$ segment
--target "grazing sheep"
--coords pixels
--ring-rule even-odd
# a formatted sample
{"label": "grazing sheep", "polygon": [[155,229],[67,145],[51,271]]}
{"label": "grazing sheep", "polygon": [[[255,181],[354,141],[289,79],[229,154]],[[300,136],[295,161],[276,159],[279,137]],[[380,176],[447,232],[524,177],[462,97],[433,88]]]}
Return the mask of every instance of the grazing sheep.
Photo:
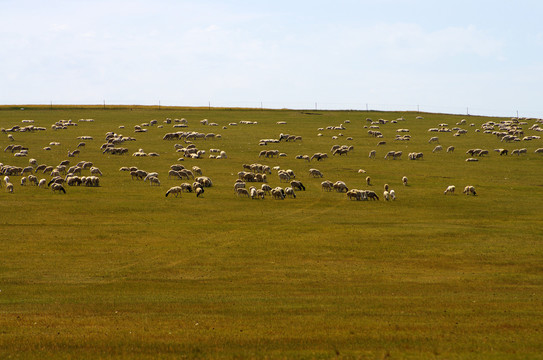
{"label": "grazing sheep", "polygon": [[388,191],[389,189],[389,185],[388,184],[384,184],[384,191]]}
{"label": "grazing sheep", "polygon": [[40,179],[38,183],[38,187],[40,188],[44,188],[45,187],[47,182],[46,179]]}
{"label": "grazing sheep", "polygon": [[439,143],[439,141],[438,137],[431,137],[428,142],[430,143],[435,142]]}
{"label": "grazing sheep", "polygon": [[90,173],[93,175],[97,175],[101,176],[103,175],[99,168],[95,167],[91,167],[90,169]]}
{"label": "grazing sheep", "polygon": [[237,188],[236,191],[236,193],[238,197],[243,196],[247,196],[249,198],[250,196],[248,190],[245,188]]}
{"label": "grazing sheep", "polygon": [[321,190],[324,191],[332,191],[333,187],[333,183],[330,181],[326,180],[321,183]]}
{"label": "grazing sheep", "polygon": [[465,187],[463,193],[467,195],[471,195],[470,194],[475,196],[476,194],[475,188],[472,186],[469,185]]}
{"label": "grazing sheep", "polygon": [[366,180],[366,184],[369,186],[371,186],[371,177],[369,176],[367,176],[365,180]]}
{"label": "grazing sheep", "polygon": [[391,189],[389,192],[390,198],[392,201],[396,200],[395,191],[396,190]]}
{"label": "grazing sheep", "polygon": [[159,177],[153,176],[151,176],[150,178],[149,176],[150,186],[157,185],[155,186],[160,186],[161,183],[160,182],[158,178]]}
{"label": "grazing sheep", "polygon": [[305,191],[306,189],[304,185],[300,182],[300,181],[294,180],[290,183],[293,189],[301,191]]}
{"label": "grazing sheep", "polygon": [[173,187],[172,187],[166,192],[165,197],[168,197],[169,194],[173,194],[176,198],[177,197],[181,194],[182,190],[183,189],[179,186],[175,186]]}
{"label": "grazing sheep", "polygon": [[362,193],[360,190],[354,189],[350,189],[346,194],[349,200],[358,200],[356,201],[362,200]]}
{"label": "grazing sheep", "polygon": [[323,174],[317,169],[309,169],[309,175],[312,177],[318,177],[322,178],[323,176]]}
{"label": "grazing sheep", "polygon": [[439,152],[443,150],[443,147],[441,145],[437,145],[433,150],[432,152],[435,153],[435,152]]}
{"label": "grazing sheep", "polygon": [[366,195],[368,199],[369,201],[369,199],[374,200],[379,200],[379,198],[375,192],[370,190],[366,190]]}
{"label": "grazing sheep", "polygon": [[408,184],[408,178],[405,176],[402,177],[402,182],[404,186],[407,186]]}
{"label": "grazing sheep", "polygon": [[20,181],[21,185],[21,186],[25,186],[26,184],[27,177],[26,179],[26,177],[22,177]]}
{"label": "grazing sheep", "polygon": [[371,150],[369,154],[369,158],[371,159],[375,159],[376,155],[376,150]]}
{"label": "grazing sheep", "polygon": [[202,187],[198,187],[195,189],[196,197],[200,197],[204,192],[204,188]]}
{"label": "grazing sheep", "polygon": [[277,188],[272,189],[271,193],[273,199],[282,200],[286,199],[285,198],[285,193],[283,189],[279,187],[275,187]]}
{"label": "grazing sheep", "polygon": [[453,185],[449,185],[444,192],[445,196],[447,193],[454,194],[455,190],[455,186]]}
{"label": "grazing sheep", "polygon": [[266,194],[271,195],[271,190],[272,190],[271,186],[270,186],[267,184],[263,184],[261,185],[261,189],[264,193],[268,193]]}
{"label": "grazing sheep", "polygon": [[38,181],[36,176],[32,175],[28,175],[27,179],[29,184],[32,185],[36,185],[36,186],[38,185]]}
{"label": "grazing sheep", "polygon": [[287,187],[284,189],[285,195],[285,196],[289,196],[293,198],[296,198],[296,195],[294,189],[291,187]]}
{"label": "grazing sheep", "polygon": [[450,153],[454,152],[455,148],[454,146],[449,146],[446,151],[448,153]]}
{"label": "grazing sheep", "polygon": [[246,185],[245,182],[236,182],[234,185],[234,192],[237,193],[237,189],[241,188],[245,188]]}
{"label": "grazing sheep", "polygon": [[389,201],[390,195],[388,191],[384,191],[383,194],[384,200]]}
{"label": "grazing sheep", "polygon": [[13,193],[14,187],[12,183],[10,182],[6,182],[6,191],[9,193]]}
{"label": "grazing sheep", "polygon": [[338,192],[348,192],[349,189],[343,181],[337,181],[333,184],[333,188]]}
{"label": "grazing sheep", "polygon": [[281,182],[285,181],[286,182],[290,181],[290,176],[287,172],[283,171],[282,171],[278,173],[279,179],[280,183]]}
{"label": "grazing sheep", "polygon": [[66,190],[65,189],[61,184],[57,183],[53,183],[51,186],[51,188],[53,192],[58,191],[60,194],[61,190],[64,194],[66,194]]}
{"label": "grazing sheep", "polygon": [[201,168],[200,168],[197,166],[194,166],[192,167],[192,171],[194,174],[201,175],[199,176],[203,175],[202,172]]}
{"label": "grazing sheep", "polygon": [[536,153],[543,154],[543,148],[539,148],[534,151]]}

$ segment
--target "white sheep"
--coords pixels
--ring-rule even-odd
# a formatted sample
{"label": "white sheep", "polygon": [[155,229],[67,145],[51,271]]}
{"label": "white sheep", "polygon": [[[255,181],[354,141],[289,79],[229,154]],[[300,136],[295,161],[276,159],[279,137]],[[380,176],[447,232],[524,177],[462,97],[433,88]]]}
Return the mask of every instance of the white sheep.
{"label": "white sheep", "polygon": [[389,201],[390,196],[389,192],[385,190],[383,193],[383,196],[386,201]]}
{"label": "white sheep", "polygon": [[394,201],[396,198],[395,194],[395,190],[392,189],[389,191],[390,199]]}
{"label": "white sheep", "polygon": [[408,178],[405,176],[402,177],[402,182],[404,186],[407,186],[408,184]]}
{"label": "white sheep", "polygon": [[6,191],[9,193],[13,193],[14,187],[12,183],[10,182],[6,182]]}
{"label": "white sheep", "polygon": [[296,198],[296,195],[294,189],[291,187],[287,187],[284,189],[285,195],[285,196],[289,196],[293,198]]}
{"label": "white sheep", "polygon": [[179,186],[173,186],[175,187],[171,187],[166,193],[165,195],[167,198],[169,194],[173,194],[176,198],[177,197],[181,194],[182,190],[183,189]]}
{"label": "white sheep", "polygon": [[475,196],[476,194],[475,188],[472,186],[469,185],[465,187],[463,193],[467,195],[471,195],[470,194]]}
{"label": "white sheep", "polygon": [[159,177],[153,176],[149,177],[148,179],[150,183],[150,186],[157,185],[155,186],[160,186],[160,182],[158,178]]}
{"label": "white sheep", "polygon": [[452,194],[454,194],[455,190],[455,186],[453,185],[449,185],[444,192],[445,195],[449,193]]}

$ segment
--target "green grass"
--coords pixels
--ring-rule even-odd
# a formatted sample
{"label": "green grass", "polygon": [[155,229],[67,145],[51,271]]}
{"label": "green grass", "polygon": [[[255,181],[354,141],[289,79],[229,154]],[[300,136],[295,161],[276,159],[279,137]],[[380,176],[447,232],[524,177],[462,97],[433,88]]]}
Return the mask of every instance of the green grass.
{"label": "green grass", "polygon": [[[317,116],[290,110],[213,109],[122,107],[103,109],[98,107],[24,107],[0,109],[0,127],[8,128],[30,118],[48,130],[34,133],[13,133],[16,143],[29,147],[29,158],[15,158],[8,152],[0,152],[0,163],[26,167],[31,157],[46,165],[57,165],[79,143],[78,136],[94,136],[73,161],[90,160],[104,172],[99,188],[67,187],[67,195],[53,194],[51,190],[19,185],[19,177],[11,176],[16,191],[10,195],[0,188],[0,358],[212,358],[527,359],[543,358],[543,243],[541,200],[543,196],[543,156],[534,153],[542,141],[502,144],[495,136],[474,131],[484,122],[497,119],[439,114],[319,111]],[[184,166],[198,165],[214,182],[201,199],[187,193],[176,199],[163,196],[168,188],[180,182],[166,177],[170,165],[178,162],[172,141],[162,141],[163,134],[177,130],[221,133],[223,139],[194,141],[199,149],[221,148],[229,159],[185,159]],[[293,199],[260,201],[235,197],[232,186],[243,164],[256,162],[293,170],[308,189]],[[308,178],[308,168],[319,168],[329,181],[344,180],[350,188],[373,189],[381,196],[385,182],[398,193],[396,202],[350,202],[344,194],[321,192],[319,179]],[[161,154],[158,158],[103,155],[99,148],[108,130],[138,139],[124,144],[133,154],[138,148]],[[160,172],[161,187],[152,187],[118,170],[124,165]],[[366,118],[393,120],[403,115],[406,121],[380,126],[388,145],[376,147],[378,140],[367,135]],[[452,128],[461,118],[467,118],[468,135],[454,138],[453,133],[428,133],[427,129],[445,121]],[[278,137],[280,132],[303,136],[303,141],[259,146],[258,139]],[[49,127],[58,119],[92,118],[96,121],[56,131]],[[465,150],[476,147],[492,151],[477,163],[465,163]],[[433,154],[428,138],[438,135],[443,146],[455,145],[455,152]],[[293,159],[295,155],[328,152],[331,158],[319,163]],[[499,157],[492,148],[528,148],[528,155]],[[150,127],[147,133],[134,133],[133,126],[156,118],[164,128]],[[287,158],[271,159],[257,158],[263,148],[285,151]],[[355,146],[347,156],[333,157],[328,150],[335,144]],[[393,142],[397,128],[410,128],[411,142]],[[173,129],[164,118],[187,118],[189,129]],[[382,159],[388,150],[403,150],[403,159],[394,161]],[[477,187],[477,197],[460,194],[465,184]],[[424,151],[424,161],[408,161],[408,152]],[[345,131],[316,130],[348,121]],[[444,197],[443,190],[453,183],[458,194]],[[271,186],[282,186],[275,172],[268,177]],[[62,143],[49,152],[41,149],[53,140]],[[257,125],[227,126],[243,120],[258,121]],[[220,125],[212,128],[199,123],[204,117]],[[5,134],[0,134],[1,149],[11,143]],[[367,159],[371,149],[377,149],[377,159]],[[365,186],[366,175],[371,176],[373,187]],[[409,178],[409,186],[400,184],[403,175]],[[526,135],[539,135],[525,126]],[[345,136],[332,140],[340,131]]]}

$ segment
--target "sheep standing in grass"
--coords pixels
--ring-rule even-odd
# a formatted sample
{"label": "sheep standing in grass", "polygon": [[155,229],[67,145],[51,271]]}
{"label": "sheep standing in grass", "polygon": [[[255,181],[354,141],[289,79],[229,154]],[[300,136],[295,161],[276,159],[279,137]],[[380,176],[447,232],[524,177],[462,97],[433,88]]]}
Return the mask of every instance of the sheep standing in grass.
{"label": "sheep standing in grass", "polygon": [[465,187],[463,193],[467,195],[471,195],[475,196],[476,194],[475,188],[472,186],[469,185]]}
{"label": "sheep standing in grass", "polygon": [[383,193],[384,200],[389,201],[389,199],[390,195],[388,191],[385,190]]}
{"label": "sheep standing in grass", "polygon": [[395,190],[392,189],[389,192],[390,198],[393,202],[396,199]]}
{"label": "sheep standing in grass", "polygon": [[449,185],[444,192],[445,195],[449,193],[452,194],[454,194],[455,190],[455,186],[453,185]]}
{"label": "sheep standing in grass", "polygon": [[51,188],[53,192],[58,191],[60,194],[61,190],[64,194],[66,194],[66,190],[65,189],[61,184],[57,183],[53,183],[51,186]]}
{"label": "sheep standing in grass", "polygon": [[183,189],[179,186],[175,186],[173,187],[172,187],[166,192],[165,197],[168,197],[169,194],[173,194],[176,198],[177,197],[181,194],[182,190]]}
{"label": "sheep standing in grass", "polygon": [[293,198],[296,198],[296,195],[294,189],[291,187],[287,187],[284,189],[285,195],[285,196],[289,196]]}
{"label": "sheep standing in grass", "polygon": [[405,176],[402,177],[402,182],[404,186],[407,186],[408,184],[408,178]]}
{"label": "sheep standing in grass", "polygon": [[237,188],[236,191],[236,193],[238,197],[243,196],[247,196],[249,198],[250,196],[248,190],[245,188]]}
{"label": "sheep standing in grass", "polygon": [[365,180],[366,180],[366,182],[367,186],[371,186],[371,180],[370,176],[367,176]]}
{"label": "sheep standing in grass", "polygon": [[10,182],[6,182],[6,191],[9,193],[13,193],[14,187],[12,183]]}

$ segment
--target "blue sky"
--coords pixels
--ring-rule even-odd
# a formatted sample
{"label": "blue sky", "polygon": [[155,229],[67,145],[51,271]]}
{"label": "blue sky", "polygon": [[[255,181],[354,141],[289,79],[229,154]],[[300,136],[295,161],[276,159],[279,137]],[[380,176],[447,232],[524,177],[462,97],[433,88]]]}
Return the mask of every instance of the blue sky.
{"label": "blue sky", "polygon": [[510,116],[514,115],[543,117],[543,28],[540,17],[543,12],[543,1],[425,1],[421,0],[299,1],[212,1],[124,0],[54,1],[0,0],[3,17],[0,23],[0,104],[98,104],[137,104],[237,106],[304,108],[354,109],[411,110]]}

